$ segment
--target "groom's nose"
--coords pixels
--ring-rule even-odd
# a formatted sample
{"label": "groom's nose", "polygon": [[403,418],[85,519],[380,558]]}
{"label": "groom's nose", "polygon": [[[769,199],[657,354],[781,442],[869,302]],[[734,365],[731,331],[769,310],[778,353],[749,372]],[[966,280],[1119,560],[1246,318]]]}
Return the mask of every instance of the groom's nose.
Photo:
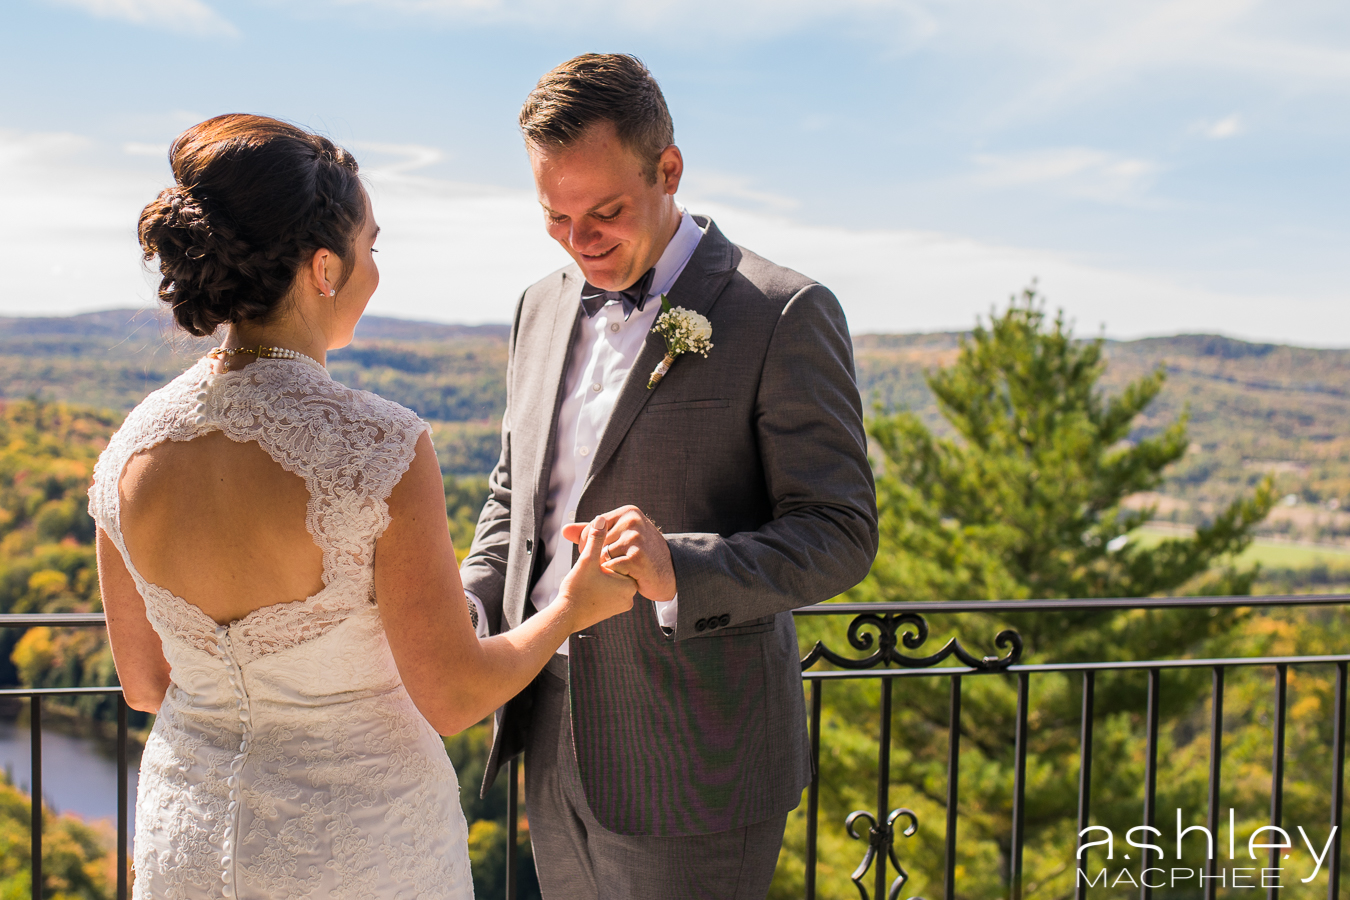
{"label": "groom's nose", "polygon": [[572,248],[580,252],[585,252],[596,244],[602,236],[600,230],[589,224],[583,219],[581,222],[573,221],[569,230],[569,242]]}

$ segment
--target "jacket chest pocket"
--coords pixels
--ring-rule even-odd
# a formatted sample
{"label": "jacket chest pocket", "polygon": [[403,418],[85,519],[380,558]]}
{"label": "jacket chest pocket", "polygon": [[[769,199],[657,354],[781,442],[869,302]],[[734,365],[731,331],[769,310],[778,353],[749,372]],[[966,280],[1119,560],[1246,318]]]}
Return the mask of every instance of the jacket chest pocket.
{"label": "jacket chest pocket", "polygon": [[701,458],[707,451],[709,442],[720,442],[725,439],[732,417],[730,400],[721,398],[682,400],[670,402],[656,402],[654,397],[634,424],[631,436],[658,448],[663,457],[672,461],[679,457]]}
{"label": "jacket chest pocket", "polygon": [[651,416],[659,416],[672,413],[691,411],[709,411],[730,408],[730,401],[726,399],[698,399],[691,400],[657,403],[649,403],[644,409],[644,415]]}

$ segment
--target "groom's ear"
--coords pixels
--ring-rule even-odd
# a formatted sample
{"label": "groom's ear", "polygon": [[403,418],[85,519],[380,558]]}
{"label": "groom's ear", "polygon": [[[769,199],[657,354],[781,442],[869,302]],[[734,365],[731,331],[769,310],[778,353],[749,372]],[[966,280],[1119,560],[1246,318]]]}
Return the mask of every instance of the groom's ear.
{"label": "groom's ear", "polygon": [[664,192],[669,195],[675,194],[678,189],[683,173],[683,161],[681,152],[676,145],[671,144],[662,151],[657,162],[657,177],[661,184]]}

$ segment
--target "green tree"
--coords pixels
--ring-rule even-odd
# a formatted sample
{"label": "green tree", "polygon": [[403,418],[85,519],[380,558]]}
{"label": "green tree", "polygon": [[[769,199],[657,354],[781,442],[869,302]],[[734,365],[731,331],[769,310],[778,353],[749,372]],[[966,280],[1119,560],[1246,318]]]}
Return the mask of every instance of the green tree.
{"label": "green tree", "polygon": [[[1076,341],[1061,316],[1049,321],[1032,288],[987,327],[980,324],[963,344],[953,366],[930,373],[927,382],[955,436],[938,438],[909,410],[872,419],[869,430],[883,462],[877,485],[883,521],[881,562],[858,592],[860,599],[939,599],[1139,597],[1178,591],[1243,549],[1274,501],[1269,484],[1231,504],[1189,537],[1171,538],[1152,546],[1130,541],[1128,536],[1155,514],[1154,507],[1126,507],[1126,498],[1158,487],[1168,466],[1182,458],[1188,446],[1185,416],[1151,435],[1134,435],[1135,420],[1159,394],[1167,376],[1162,366],[1114,396],[1104,396],[1097,384],[1105,370],[1101,341]],[[1248,594],[1256,572],[1225,566],[1204,585],[1217,594]]]}
{"label": "green tree", "polygon": [[[1232,564],[1275,499],[1269,482],[1223,509],[1191,535],[1149,544],[1132,539],[1154,511],[1126,499],[1155,488],[1188,447],[1185,416],[1149,434],[1136,433],[1136,421],[1165,385],[1162,367],[1108,397],[1098,383],[1105,370],[1102,341],[1077,341],[1061,316],[1049,319],[1033,287],[963,341],[954,363],[926,377],[951,434],[939,437],[906,409],[870,420],[880,515],[881,549],[869,577],[844,599],[882,601],[1138,597],[1170,593],[1249,594],[1256,572]],[[1221,642],[1237,628],[1241,614],[1204,609],[1168,612],[1055,612],[1006,616],[966,615],[956,623],[933,616],[928,652],[953,636],[978,655],[995,650],[988,642],[1004,627],[1015,627],[1026,641],[1023,662],[1169,658]],[[1007,896],[1016,682],[1010,675],[966,678],[963,686],[961,835],[958,844],[958,897]],[[1061,896],[1072,887],[1080,687],[1077,678],[1037,676],[1031,705],[1025,870],[1031,896]],[[897,848],[915,878],[904,892],[932,895],[941,890],[945,805],[949,681],[940,677],[900,681],[892,753],[893,805],[913,807],[927,825]],[[863,847],[844,838],[840,824],[851,809],[873,810],[878,684],[858,681],[829,684],[822,728],[822,853],[857,860]],[[1136,825],[1143,760],[1137,752],[1141,689],[1138,677],[1100,678],[1096,694],[1099,771],[1097,816]],[[1208,673],[1173,678],[1161,709],[1169,725],[1192,713]],[[844,623],[814,619],[801,625],[805,646],[819,638],[838,650],[845,648]],[[1191,768],[1171,780],[1179,801],[1203,795]],[[795,867],[784,865],[774,892],[785,897],[800,888]],[[785,861],[802,848],[804,820],[799,813],[790,826]],[[849,896],[852,890],[839,866],[821,896]]]}

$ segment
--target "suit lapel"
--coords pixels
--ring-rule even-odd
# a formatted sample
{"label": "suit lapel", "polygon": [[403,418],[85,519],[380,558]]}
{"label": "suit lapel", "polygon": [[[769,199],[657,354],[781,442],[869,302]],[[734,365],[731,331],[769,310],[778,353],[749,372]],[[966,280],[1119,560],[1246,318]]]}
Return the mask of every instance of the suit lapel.
{"label": "suit lapel", "polygon": [[[680,306],[707,316],[735,269],[733,247],[709,218],[706,230],[684,270],[666,296],[671,307]],[[653,330],[647,336],[642,348],[625,381],[591,463],[583,493],[609,461],[645,405],[660,389],[647,390],[647,383],[651,372],[664,357],[666,351],[664,339]]]}
{"label": "suit lapel", "polygon": [[581,313],[579,300],[580,282],[564,271],[561,287],[553,305],[554,319],[550,334],[545,365],[539,373],[540,384],[555,386],[551,405],[548,409],[547,426],[536,431],[540,443],[536,447],[536,459],[540,461],[535,488],[536,529],[542,522],[550,484],[559,410],[564,394],[570,350],[574,341],[576,326]]}
{"label": "suit lapel", "polygon": [[[532,448],[537,465],[533,486],[532,535],[527,534],[537,549],[545,515],[556,439],[558,413],[565,387],[566,370],[580,309],[579,296],[581,279],[565,270],[557,294],[540,304],[539,317],[552,316],[550,326],[526,346],[517,346],[517,359],[542,359],[542,366],[523,366],[524,387],[540,386],[535,403],[523,406],[520,423],[513,423],[513,434],[521,440],[521,446]],[[532,587],[531,567],[538,556],[525,557],[526,572],[523,590],[504,598],[506,620],[517,624],[523,621],[529,591]],[[526,482],[519,486],[523,494]]]}

